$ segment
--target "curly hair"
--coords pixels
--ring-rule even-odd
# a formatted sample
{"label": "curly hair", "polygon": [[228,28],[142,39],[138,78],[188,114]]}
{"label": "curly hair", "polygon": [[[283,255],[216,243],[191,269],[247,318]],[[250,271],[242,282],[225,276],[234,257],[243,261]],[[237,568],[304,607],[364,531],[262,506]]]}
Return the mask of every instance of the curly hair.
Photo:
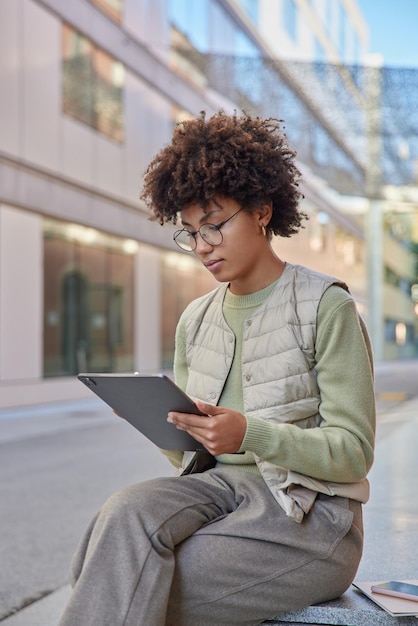
{"label": "curly hair", "polygon": [[167,145],[155,156],[146,169],[141,197],[154,214],[149,219],[176,224],[178,212],[193,202],[206,209],[209,203],[224,198],[233,199],[248,212],[266,203],[272,203],[272,216],[267,228],[267,233],[289,237],[302,227],[302,221],[308,217],[299,210],[299,201],[303,197],[298,188],[301,175],[294,162],[295,152],[290,149],[281,127],[282,120],[271,118],[264,120],[244,113],[229,115],[219,111],[207,120],[205,112],[201,112],[200,117],[180,123],[175,127],[171,144]]}

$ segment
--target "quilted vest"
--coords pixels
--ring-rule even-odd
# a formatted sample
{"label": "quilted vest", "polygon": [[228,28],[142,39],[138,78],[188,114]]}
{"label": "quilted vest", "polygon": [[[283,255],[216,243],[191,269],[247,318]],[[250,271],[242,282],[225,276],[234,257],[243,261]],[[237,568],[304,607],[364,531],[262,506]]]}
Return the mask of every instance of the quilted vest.
{"label": "quilted vest", "polygon": [[[242,378],[244,414],[280,423],[292,423],[301,428],[316,428],[322,420],[318,410],[320,398],[315,369],[315,347],[317,310],[322,296],[331,284],[337,284],[348,290],[345,284],[333,277],[318,273],[298,265],[287,264],[273,292],[245,321],[242,351]],[[218,403],[234,357],[235,337],[222,315],[222,306],[227,284],[190,303],[183,316],[186,341],[186,355],[189,373],[186,392],[191,396],[213,404]],[[346,495],[366,502],[368,494],[368,484],[342,485],[326,483],[285,469],[255,456],[257,466],[272,494],[288,515],[300,523],[312,505],[318,492],[334,495]],[[183,464],[189,464],[192,453],[185,453]]]}

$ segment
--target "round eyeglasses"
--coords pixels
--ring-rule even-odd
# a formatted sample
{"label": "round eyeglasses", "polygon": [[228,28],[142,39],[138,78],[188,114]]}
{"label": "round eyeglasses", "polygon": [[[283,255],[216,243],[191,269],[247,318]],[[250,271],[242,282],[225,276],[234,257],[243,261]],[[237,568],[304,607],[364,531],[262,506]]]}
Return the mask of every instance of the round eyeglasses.
{"label": "round eyeglasses", "polygon": [[173,236],[175,243],[182,249],[186,251],[195,251],[197,244],[197,235],[199,234],[204,241],[211,246],[219,246],[223,241],[223,235],[221,231],[221,228],[241,211],[244,209],[242,207],[232,215],[229,218],[217,225],[206,223],[201,226],[197,231],[192,232],[184,228],[176,231]]}

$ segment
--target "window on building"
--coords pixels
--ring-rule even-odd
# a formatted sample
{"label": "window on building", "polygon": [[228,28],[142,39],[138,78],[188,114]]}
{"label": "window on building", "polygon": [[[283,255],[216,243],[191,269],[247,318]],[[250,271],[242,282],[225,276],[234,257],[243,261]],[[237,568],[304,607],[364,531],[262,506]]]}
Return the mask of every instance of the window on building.
{"label": "window on building", "polygon": [[202,87],[206,87],[207,81],[207,62],[206,55],[208,48],[208,0],[202,0],[198,3],[191,3],[186,0],[169,0],[169,18],[171,26],[170,39],[170,61],[171,67],[193,83]]}
{"label": "window on building", "polygon": [[402,321],[391,319],[385,319],[384,324],[384,331],[385,341],[389,343],[396,344],[400,347],[413,344],[415,335],[413,326]]}
{"label": "window on building", "polygon": [[314,69],[317,77],[321,82],[321,86],[325,86],[327,84],[328,76],[328,64],[326,61],[326,54],[321,42],[314,34],[313,38],[314,46]]}
{"label": "window on building", "polygon": [[329,216],[325,212],[320,211],[312,213],[308,224],[309,240],[309,246],[312,251],[317,252],[322,252],[326,250],[327,245],[327,241],[329,221]]}
{"label": "window on building", "polygon": [[44,220],[44,377],[73,375],[81,371],[95,371],[100,372],[133,370],[133,322],[134,254],[138,245],[136,241],[117,238],[80,225],[50,220]]}
{"label": "window on building", "polygon": [[193,256],[174,252],[167,252],[162,254],[162,281],[161,285],[162,293],[162,351],[161,360],[163,369],[171,370],[173,366],[175,329],[181,314],[189,302],[214,288],[216,284],[212,277]]}
{"label": "window on building", "polygon": [[401,276],[395,271],[386,265],[385,265],[383,269],[383,275],[385,284],[393,286],[406,295],[410,297],[412,287],[411,282],[408,278]]}
{"label": "window on building", "polygon": [[355,29],[351,28],[351,37],[352,59],[352,64],[358,65],[360,63],[361,59],[361,51],[360,40],[358,34],[353,30]]}
{"label": "window on building", "polygon": [[326,61],[326,56],[325,51],[322,44],[316,36],[314,36],[314,60],[317,62],[322,63]]}
{"label": "window on building", "polygon": [[329,34],[332,34],[333,30],[333,9],[335,6],[335,0],[325,0],[326,4],[325,5],[324,20],[325,18],[325,25],[327,29]]}
{"label": "window on building", "polygon": [[121,22],[122,18],[123,4],[123,0],[91,0],[97,6],[104,12],[110,16],[113,20],[119,23]]}
{"label": "window on building", "polygon": [[239,3],[243,9],[254,23],[254,24],[258,25],[259,11],[259,0],[239,0]]}
{"label": "window on building", "polygon": [[318,124],[313,126],[312,131],[311,140],[312,138],[312,158],[318,165],[326,167],[330,162],[332,158],[332,153],[330,149],[330,139],[329,134]]}
{"label": "window on building", "polygon": [[245,109],[249,106],[256,104],[261,103],[263,96],[261,84],[262,68],[262,62],[258,49],[244,33],[239,30],[236,34],[236,52],[234,58],[233,84],[238,93],[235,97],[237,97],[241,108]]}
{"label": "window on building", "polygon": [[286,31],[292,40],[295,41],[297,40],[297,8],[294,0],[283,0],[283,23]]}
{"label": "window on building", "polygon": [[190,45],[197,50],[204,53],[208,51],[208,11],[209,9],[208,0],[199,0],[199,2],[190,2],[190,0],[169,0],[168,5],[170,22],[176,29],[186,37]]}
{"label": "window on building", "polygon": [[123,92],[125,77],[124,65],[96,46],[87,38],[64,23],[62,33],[63,79],[63,109],[64,113],[94,128],[100,132],[118,142],[122,142],[124,134],[123,101]]}
{"label": "window on building", "polygon": [[347,232],[343,229],[337,226],[335,237],[335,247],[336,253],[340,261],[347,267],[351,267],[363,263],[363,253],[364,247],[360,239],[354,235]]}
{"label": "window on building", "polygon": [[339,8],[339,41],[338,41],[340,56],[344,62],[346,58],[347,36],[347,15],[344,6],[340,3]]}

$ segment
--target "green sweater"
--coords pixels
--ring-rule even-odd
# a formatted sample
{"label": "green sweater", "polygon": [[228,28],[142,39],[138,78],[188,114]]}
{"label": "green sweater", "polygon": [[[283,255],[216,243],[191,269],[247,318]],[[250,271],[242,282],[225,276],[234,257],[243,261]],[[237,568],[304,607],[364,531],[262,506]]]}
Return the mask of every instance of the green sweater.
{"label": "green sweater", "polygon": [[[286,468],[310,476],[336,482],[354,482],[372,465],[375,419],[371,350],[367,335],[359,321],[355,305],[350,295],[341,287],[334,285],[326,290],[318,307],[316,349],[316,368],[321,395],[320,412],[326,427],[329,423],[334,430],[332,436],[338,437],[338,431],[335,427],[339,422],[342,428],[348,419],[354,427],[365,451],[365,468],[354,467],[358,462],[355,449],[345,449],[344,459],[334,458],[328,447],[330,443],[329,437],[316,440],[313,450],[317,452],[313,454],[308,446],[312,431],[303,431],[292,425],[283,425],[276,429],[267,421],[254,417],[247,417],[247,430],[240,449],[246,454],[228,454],[217,457],[218,464],[238,466],[244,470],[258,473],[253,454]],[[236,347],[233,362],[218,405],[243,412],[241,364],[242,333],[244,320],[265,300],[275,287],[274,283],[261,291],[244,296],[236,296],[227,291],[223,308],[224,317],[236,337]],[[180,388],[186,389],[188,374],[185,350],[184,328],[179,323],[176,334],[175,379]],[[176,466],[180,465],[181,453],[166,454]],[[327,447],[321,455],[321,446]],[[350,451],[354,456],[350,460]]]}

